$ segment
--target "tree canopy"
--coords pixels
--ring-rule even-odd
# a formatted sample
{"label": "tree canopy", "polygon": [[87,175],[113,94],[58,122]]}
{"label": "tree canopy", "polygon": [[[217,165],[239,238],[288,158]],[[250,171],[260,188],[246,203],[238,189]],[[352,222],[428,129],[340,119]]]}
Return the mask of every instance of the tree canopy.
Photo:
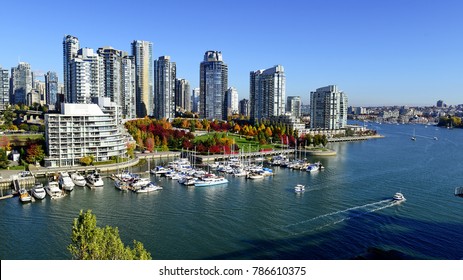
{"label": "tree canopy", "polygon": [[115,228],[108,226],[101,228],[97,226],[96,215],[92,214],[91,210],[87,210],[85,213],[81,210],[78,218],[74,219],[71,238],[72,242],[68,247],[73,259],[84,260],[151,260],[151,254],[146,250],[141,242],[134,240],[133,243],[133,248],[124,245],[120,238],[118,229],[116,226]]}

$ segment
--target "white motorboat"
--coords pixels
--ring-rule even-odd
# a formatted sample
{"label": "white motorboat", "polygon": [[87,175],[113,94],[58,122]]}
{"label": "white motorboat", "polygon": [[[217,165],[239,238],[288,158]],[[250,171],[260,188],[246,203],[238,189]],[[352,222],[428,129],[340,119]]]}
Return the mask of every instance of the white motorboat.
{"label": "white motorboat", "polygon": [[75,184],[67,172],[60,172],[58,182],[62,189],[66,191],[72,191],[74,188]]}
{"label": "white motorboat", "polygon": [[37,199],[41,200],[45,198],[46,194],[46,192],[43,186],[44,185],[39,183],[34,186],[34,187],[31,191],[32,196],[36,198]]}
{"label": "white motorboat", "polygon": [[306,170],[309,172],[314,172],[319,170],[320,168],[319,164],[310,164],[307,168]]}
{"label": "white motorboat", "polygon": [[136,178],[130,182],[130,186],[135,189],[141,188],[141,187],[145,186],[151,182],[150,179],[146,178]]}
{"label": "white motorboat", "polygon": [[305,190],[305,186],[301,184],[297,184],[294,188],[295,192],[304,192]]}
{"label": "white motorboat", "polygon": [[154,191],[160,190],[164,189],[162,187],[154,184],[155,183],[150,182],[150,183],[136,190],[136,193],[146,193]]}
{"label": "white motorboat", "polygon": [[26,202],[30,202],[32,201],[32,197],[31,196],[27,191],[26,189],[20,189],[19,192],[19,197],[20,201],[24,203]]}
{"label": "white motorboat", "polygon": [[393,200],[398,201],[404,201],[405,199],[404,195],[402,193],[398,192],[394,194],[393,199]]}
{"label": "white motorboat", "polygon": [[150,170],[150,173],[153,174],[161,176],[163,176],[168,172],[171,170],[162,166],[156,166],[155,168]]}
{"label": "white motorboat", "polygon": [[253,179],[253,180],[265,178],[264,177],[261,173],[249,173],[247,176],[248,179]]}
{"label": "white motorboat", "polygon": [[70,176],[73,182],[76,186],[85,187],[87,183],[84,176],[76,172],[77,173],[72,173],[71,176]]}
{"label": "white motorboat", "polygon": [[99,173],[92,173],[94,174],[89,174],[87,177],[87,181],[89,186],[92,187],[103,187],[104,185],[104,183]]}
{"label": "white motorboat", "polygon": [[61,190],[57,181],[49,181],[45,189],[48,195],[53,199],[64,197],[64,191]]}
{"label": "white motorboat", "polygon": [[203,178],[195,182],[194,185],[196,187],[204,187],[218,185],[223,184],[227,184],[228,182],[228,180],[226,178],[222,177],[205,177],[207,178]]}

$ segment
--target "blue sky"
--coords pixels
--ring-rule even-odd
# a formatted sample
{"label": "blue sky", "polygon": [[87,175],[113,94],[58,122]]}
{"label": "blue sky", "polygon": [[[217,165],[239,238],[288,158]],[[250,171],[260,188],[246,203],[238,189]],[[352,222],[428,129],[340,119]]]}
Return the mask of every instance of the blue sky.
{"label": "blue sky", "polygon": [[229,68],[229,86],[237,87],[240,99],[249,97],[249,72],[279,64],[285,67],[287,96],[299,95],[307,105],[309,93],[319,87],[335,84],[346,93],[351,106],[396,105],[434,105],[438,99],[454,105],[463,103],[463,1],[443,0],[435,1],[419,0],[328,0],[244,1],[240,0],[190,1],[173,0],[165,1],[29,1],[9,1],[1,4],[0,17],[2,24],[0,31],[0,65],[8,69],[17,65],[19,60],[30,63],[33,71],[56,71],[62,79],[62,41],[65,34],[71,34],[79,38],[81,46],[96,49],[103,46],[109,46],[130,52],[130,43],[134,40],[152,41],[154,58],[168,54],[177,65],[177,77],[188,79],[192,87],[199,86],[199,66],[207,49],[222,51],[223,57]]}

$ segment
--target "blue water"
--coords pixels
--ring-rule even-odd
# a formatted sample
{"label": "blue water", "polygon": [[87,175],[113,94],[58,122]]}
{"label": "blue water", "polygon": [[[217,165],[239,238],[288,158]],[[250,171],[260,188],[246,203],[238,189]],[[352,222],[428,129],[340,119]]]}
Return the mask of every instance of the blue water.
{"label": "blue water", "polygon": [[[350,259],[359,257],[372,258],[372,248],[388,252],[388,258],[421,259],[463,259],[463,198],[453,196],[454,188],[463,185],[463,130],[455,129],[451,130],[421,125],[382,125],[372,126],[386,138],[357,142],[332,144],[338,156],[330,157],[310,158],[311,162],[321,160],[326,169],[315,174],[274,167],[275,176],[258,181],[229,177],[229,185],[203,188],[189,188],[164,178],[155,178],[165,189],[156,193],[140,194],[119,192],[108,178],[103,189],[76,188],[71,194],[61,200],[45,200],[22,205],[17,198],[0,201],[0,259],[69,259],[70,255],[66,248],[70,241],[72,222],[81,209],[93,209],[100,226],[108,225],[117,226],[124,243],[130,244],[133,239],[140,240],[156,259]],[[401,203],[392,203],[391,196],[400,190],[408,200]],[[306,191],[301,194],[294,193],[293,188],[297,183],[306,184]],[[417,141],[409,140],[415,128]],[[435,135],[439,140],[432,140]]]}

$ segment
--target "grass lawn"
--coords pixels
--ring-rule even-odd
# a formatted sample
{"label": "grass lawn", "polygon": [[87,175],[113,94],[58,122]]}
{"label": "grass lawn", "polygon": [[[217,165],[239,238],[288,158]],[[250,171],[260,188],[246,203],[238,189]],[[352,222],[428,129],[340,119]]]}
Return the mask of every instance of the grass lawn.
{"label": "grass lawn", "polygon": [[278,149],[278,145],[268,144],[262,145],[258,142],[254,140],[247,140],[245,136],[240,136],[242,135],[235,134],[228,132],[212,132],[207,134],[195,137],[195,140],[199,140],[203,141],[210,138],[213,138],[214,134],[217,133],[219,138],[221,138],[223,134],[226,138],[229,138],[234,139],[235,143],[239,146],[240,150],[246,152],[256,152],[261,150],[259,149]]}

